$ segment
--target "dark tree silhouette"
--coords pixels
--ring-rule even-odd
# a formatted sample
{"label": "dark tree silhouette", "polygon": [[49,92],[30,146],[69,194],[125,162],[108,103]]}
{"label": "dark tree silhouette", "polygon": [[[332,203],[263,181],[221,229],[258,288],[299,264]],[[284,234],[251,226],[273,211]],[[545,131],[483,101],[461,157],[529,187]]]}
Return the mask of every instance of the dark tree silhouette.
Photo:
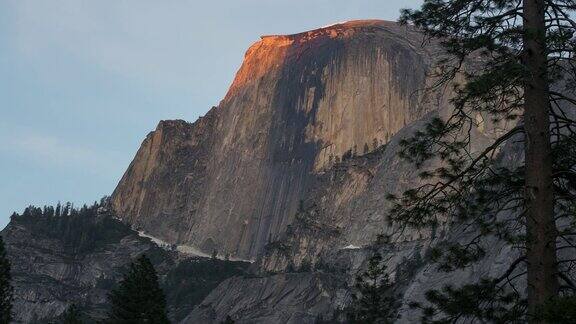
{"label": "dark tree silhouette", "polygon": [[537,319],[542,321],[546,323],[565,324],[569,324],[576,323],[576,297],[572,296],[568,297],[555,298],[551,300],[547,301],[539,315]]}
{"label": "dark tree silhouette", "polygon": [[106,197],[99,203],[96,202],[90,206],[85,205],[78,209],[73,207],[69,202],[62,207],[59,202],[55,209],[53,206],[44,206],[43,208],[32,206],[27,207],[21,215],[15,213],[11,216],[11,220],[17,224],[23,224],[35,232],[60,240],[69,253],[86,253],[102,247],[108,241],[121,238],[130,233],[130,228],[126,226],[117,226],[118,222],[107,214],[102,214],[98,210],[106,205]]}
{"label": "dark tree silhouette", "polygon": [[130,269],[124,276],[117,286],[109,295],[111,309],[107,323],[152,323],[157,324],[170,323],[167,317],[166,302],[164,294],[159,285],[156,272],[150,260],[144,254],[130,265]]}
{"label": "dark tree silhouette", "polygon": [[233,324],[235,323],[233,319],[232,320],[231,316],[227,315],[224,321],[220,322],[223,324]]}
{"label": "dark tree silhouette", "polygon": [[399,297],[394,294],[394,289],[387,273],[380,254],[376,253],[369,259],[367,268],[364,272],[357,276],[355,285],[356,291],[353,297],[353,301],[348,314],[348,319],[350,323],[356,324],[382,324],[393,323],[398,319]]}
{"label": "dark tree silhouette", "polygon": [[[538,320],[537,315],[546,302],[560,295],[573,295],[576,289],[570,270],[575,266],[574,236],[576,189],[574,185],[576,160],[575,98],[576,72],[574,57],[576,46],[574,35],[576,23],[569,17],[576,7],[575,0],[425,0],[420,10],[404,10],[399,22],[414,25],[430,37],[440,40],[448,54],[439,61],[436,87],[452,87],[455,93],[453,113],[445,119],[436,118],[423,130],[402,142],[402,156],[422,169],[425,161],[434,159],[442,162],[439,168],[422,170],[421,175],[426,184],[406,191],[401,196],[389,195],[395,205],[390,216],[392,221],[416,228],[459,226],[463,229],[476,228],[478,235],[437,246],[431,255],[440,263],[440,270],[450,271],[469,266],[486,255],[488,237],[501,240],[515,247],[518,256],[500,278],[482,278],[478,283],[461,287],[446,286],[442,291],[431,291],[427,295],[430,305],[412,305],[423,309],[425,321],[451,321],[476,318],[486,321]],[[472,130],[481,124],[500,126],[501,132],[495,132],[493,141],[480,151],[471,149]],[[501,160],[503,150],[521,152],[515,162]],[[526,299],[520,292],[525,285],[528,289]]]}
{"label": "dark tree silhouette", "polygon": [[12,316],[13,288],[11,284],[10,262],[8,258],[4,243],[2,238],[0,235],[0,323],[10,323]]}
{"label": "dark tree silhouette", "polygon": [[71,304],[61,316],[61,320],[60,323],[63,324],[82,324],[81,314],[78,308],[75,304]]}

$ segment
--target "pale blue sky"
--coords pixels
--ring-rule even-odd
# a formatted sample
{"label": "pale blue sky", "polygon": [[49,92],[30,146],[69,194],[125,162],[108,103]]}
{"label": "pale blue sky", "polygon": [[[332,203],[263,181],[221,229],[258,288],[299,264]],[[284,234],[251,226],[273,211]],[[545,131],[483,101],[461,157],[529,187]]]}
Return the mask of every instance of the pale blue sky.
{"label": "pale blue sky", "polygon": [[0,0],[0,228],[4,227],[12,211],[21,211],[27,204],[44,205],[59,201],[90,202],[111,193],[146,135],[162,119],[182,119],[193,121],[219,102],[227,90],[248,46],[264,34],[286,34],[299,32],[346,20],[372,18],[396,20],[400,8],[419,6],[420,0],[393,1],[389,0],[261,0],[198,1],[169,0]]}

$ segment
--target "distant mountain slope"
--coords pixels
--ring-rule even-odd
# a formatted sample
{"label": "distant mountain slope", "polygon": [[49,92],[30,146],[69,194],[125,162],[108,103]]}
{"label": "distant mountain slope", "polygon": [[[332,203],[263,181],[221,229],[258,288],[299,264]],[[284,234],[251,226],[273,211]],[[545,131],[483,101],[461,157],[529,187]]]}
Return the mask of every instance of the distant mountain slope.
{"label": "distant mountain slope", "polygon": [[127,226],[115,219],[103,208],[98,212],[55,217],[44,216],[37,213],[13,217],[10,223],[1,233],[5,241],[11,262],[15,289],[15,306],[14,310],[17,319],[25,323],[35,320],[44,323],[57,316],[73,303],[77,304],[82,311],[94,319],[102,318],[107,310],[107,294],[133,259],[144,253],[151,258],[159,272],[163,289],[167,292],[167,299],[172,319],[179,320],[190,312],[193,306],[198,303],[220,282],[229,277],[242,274],[247,264],[203,258],[192,258],[162,249],[148,239],[141,237]]}

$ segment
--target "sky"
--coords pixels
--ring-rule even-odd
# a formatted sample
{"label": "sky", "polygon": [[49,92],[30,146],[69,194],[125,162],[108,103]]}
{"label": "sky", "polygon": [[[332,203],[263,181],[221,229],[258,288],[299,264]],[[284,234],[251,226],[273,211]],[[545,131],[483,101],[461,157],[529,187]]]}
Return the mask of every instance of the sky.
{"label": "sky", "polygon": [[245,51],[260,35],[297,33],[334,23],[355,19],[374,19],[397,20],[400,8],[417,8],[421,0],[215,0],[209,1],[187,0],[0,0],[0,230],[8,223],[10,214],[31,204],[40,206],[69,201],[77,205],[89,203],[111,194],[146,135],[163,119],[180,119],[194,121],[222,99],[242,61]]}

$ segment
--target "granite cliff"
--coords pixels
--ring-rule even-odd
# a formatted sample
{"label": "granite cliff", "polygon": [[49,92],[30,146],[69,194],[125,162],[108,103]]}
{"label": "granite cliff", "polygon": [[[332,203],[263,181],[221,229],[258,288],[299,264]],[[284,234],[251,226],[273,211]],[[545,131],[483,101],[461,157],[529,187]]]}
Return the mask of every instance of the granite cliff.
{"label": "granite cliff", "polygon": [[[111,197],[111,214],[133,229],[155,237],[154,241],[174,247],[158,264],[166,277],[192,254],[210,254],[216,251],[222,257],[252,261],[249,273],[219,278],[197,304],[172,304],[173,319],[185,323],[219,323],[229,315],[238,323],[312,323],[343,320],[342,312],[348,304],[354,276],[375,249],[383,253],[391,275],[403,294],[402,321],[413,322],[419,315],[407,310],[408,301],[422,299],[425,291],[448,283],[468,282],[482,274],[500,274],[513,253],[508,247],[494,243],[490,256],[473,268],[451,274],[438,272],[427,256],[429,246],[463,231],[447,222],[434,231],[399,231],[385,219],[388,204],[384,196],[390,192],[397,192],[419,183],[416,169],[398,157],[399,142],[435,116],[445,116],[450,110],[451,87],[422,91],[434,82],[435,63],[444,54],[435,42],[426,41],[416,30],[390,22],[370,20],[348,22],[294,35],[265,37],[251,46],[225,98],[205,115],[193,123],[182,121],[161,121],[156,129],[147,136]],[[31,297],[39,290],[19,282],[17,289],[23,311],[54,315],[61,311],[65,302],[76,297],[58,295],[70,276],[51,270],[49,288],[42,298]],[[114,265],[101,271],[117,276],[119,269],[135,255],[151,249],[133,231],[98,251],[114,256]],[[41,255],[60,269],[70,269],[70,262],[56,245],[48,251],[39,245],[15,260],[17,272],[29,268],[35,255]],[[492,125],[479,115],[472,133],[472,152],[483,149],[495,133],[506,127]],[[13,221],[5,231],[9,251],[22,251],[22,242],[36,233]],[[82,280],[73,274],[73,285],[103,295],[95,284],[103,274],[87,272]],[[84,268],[104,268],[99,253],[76,256]],[[379,234],[394,234],[389,242],[374,244]],[[516,152],[512,144],[502,160],[514,161]],[[195,272],[177,271],[179,278],[195,277]],[[101,299],[85,302],[103,307]],[[181,288],[178,296],[187,296]]]}
{"label": "granite cliff", "polygon": [[163,121],[145,140],[112,196],[113,208],[126,223],[171,243],[190,245],[207,253],[214,251],[254,261],[266,244],[277,239],[293,221],[301,202],[312,185],[313,177],[332,167],[348,155],[362,155],[372,152],[388,142],[404,126],[447,104],[444,93],[424,94],[423,90],[431,81],[429,73],[438,54],[437,46],[422,46],[423,37],[411,28],[384,21],[353,21],[298,34],[285,36],[265,36],[250,47],[229,91],[222,102],[193,124],[177,121]]}

